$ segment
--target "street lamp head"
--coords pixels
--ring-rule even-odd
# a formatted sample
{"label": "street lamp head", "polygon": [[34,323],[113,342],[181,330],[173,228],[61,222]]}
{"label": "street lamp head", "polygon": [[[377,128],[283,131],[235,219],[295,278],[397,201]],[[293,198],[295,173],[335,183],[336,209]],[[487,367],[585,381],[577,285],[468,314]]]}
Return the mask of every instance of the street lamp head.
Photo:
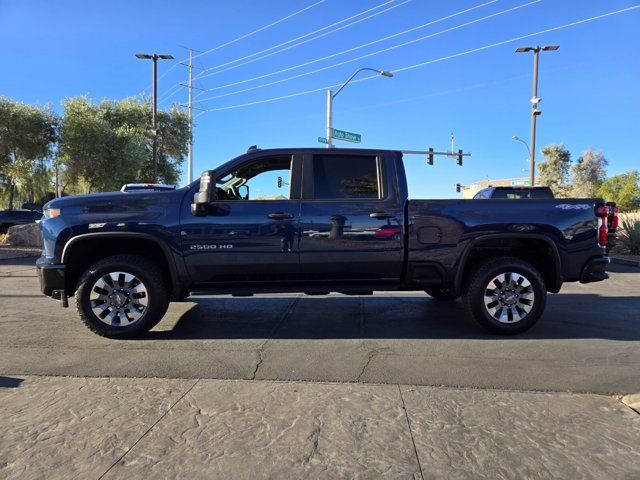
{"label": "street lamp head", "polygon": [[513,140],[517,141],[521,139],[516,135],[513,135],[512,137],[512,141]]}
{"label": "street lamp head", "polygon": [[536,48],[532,47],[518,47],[515,52],[518,53],[528,52],[533,50]]}
{"label": "street lamp head", "polygon": [[137,53],[139,54],[135,54],[136,57],[140,59],[149,59],[153,58],[153,56],[149,54]]}
{"label": "street lamp head", "polygon": [[549,45],[551,46],[546,46],[542,47],[542,50],[545,51],[554,51],[559,49],[559,46],[555,45]]}
{"label": "street lamp head", "polygon": [[394,76],[392,72],[382,70],[381,72],[380,70],[380,75],[390,78],[392,78]]}
{"label": "street lamp head", "polygon": [[168,54],[159,54],[158,57],[162,59],[168,59],[166,60],[174,59],[174,57],[172,55]]}

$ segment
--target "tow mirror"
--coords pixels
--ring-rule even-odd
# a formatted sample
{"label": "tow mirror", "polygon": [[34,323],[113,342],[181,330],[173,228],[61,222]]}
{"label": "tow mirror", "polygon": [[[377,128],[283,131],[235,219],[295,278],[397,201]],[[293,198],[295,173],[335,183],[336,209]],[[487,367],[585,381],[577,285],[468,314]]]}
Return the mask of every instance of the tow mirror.
{"label": "tow mirror", "polygon": [[191,205],[191,213],[196,216],[202,216],[206,215],[210,203],[215,200],[215,186],[212,182],[215,178],[214,171],[206,171],[201,174],[200,181],[199,191],[194,194],[193,202]]}

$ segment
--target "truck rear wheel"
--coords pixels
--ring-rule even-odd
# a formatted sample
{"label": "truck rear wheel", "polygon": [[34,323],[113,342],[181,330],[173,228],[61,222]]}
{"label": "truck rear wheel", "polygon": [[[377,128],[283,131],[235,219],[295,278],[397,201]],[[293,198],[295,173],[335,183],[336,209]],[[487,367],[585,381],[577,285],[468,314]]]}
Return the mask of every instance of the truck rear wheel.
{"label": "truck rear wheel", "polygon": [[535,268],[525,261],[512,257],[496,257],[488,260],[480,264],[472,273],[464,289],[463,301],[466,312],[490,332],[506,335],[514,335],[525,331],[532,327],[540,318],[544,310],[546,302],[546,288],[543,278]]}
{"label": "truck rear wheel", "polygon": [[81,319],[90,330],[99,335],[110,338],[130,338],[150,330],[162,319],[168,307],[170,296],[166,278],[158,267],[143,257],[132,255],[115,255],[97,261],[86,270],[79,281],[75,296],[77,309]]}

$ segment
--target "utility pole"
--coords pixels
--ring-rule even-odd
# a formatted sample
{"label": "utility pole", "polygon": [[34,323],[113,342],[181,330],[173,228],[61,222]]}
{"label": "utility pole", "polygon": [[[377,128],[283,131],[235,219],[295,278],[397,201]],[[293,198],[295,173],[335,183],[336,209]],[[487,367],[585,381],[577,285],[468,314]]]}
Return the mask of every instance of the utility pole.
{"label": "utility pole", "polygon": [[153,100],[152,123],[152,134],[153,168],[153,182],[157,182],[158,175],[157,174],[157,135],[158,131],[157,118],[157,61],[159,58],[169,60],[174,59],[174,57],[168,54],[155,54],[136,54],[135,56],[140,59],[151,59],[153,63],[153,72],[152,76],[153,80]]}
{"label": "utility pole", "polygon": [[188,92],[188,103],[189,125],[189,133],[188,156],[188,169],[187,167],[188,185],[193,181],[193,49],[189,49],[189,62],[188,69],[189,67]]}
{"label": "utility pole", "polygon": [[538,81],[538,71],[539,55],[540,51],[554,51],[559,49],[559,46],[552,45],[541,47],[540,46],[522,47],[515,50],[518,53],[533,51],[534,55],[533,60],[533,82],[531,104],[532,108],[531,117],[530,148],[530,185],[533,189],[535,185],[535,160],[536,124],[536,117],[542,113],[537,107],[541,100],[537,95]]}
{"label": "utility pole", "polygon": [[189,89],[188,90],[188,102],[186,106],[188,110],[189,126],[188,158],[187,171],[187,184],[190,184],[193,180],[193,164],[194,152],[193,148],[194,140],[194,133],[193,110],[198,108],[193,106],[193,89],[203,90],[193,86],[193,69],[198,67],[193,66],[193,56],[194,52],[202,53],[201,52],[189,47],[181,47],[189,50],[189,63],[187,64],[181,62],[181,65],[187,66],[189,70],[188,77],[188,84],[179,83]]}

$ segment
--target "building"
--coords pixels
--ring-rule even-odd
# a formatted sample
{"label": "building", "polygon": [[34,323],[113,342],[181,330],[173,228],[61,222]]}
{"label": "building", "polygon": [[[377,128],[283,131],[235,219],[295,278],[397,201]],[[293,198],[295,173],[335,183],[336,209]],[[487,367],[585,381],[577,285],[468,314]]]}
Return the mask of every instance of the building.
{"label": "building", "polygon": [[[462,197],[464,199],[471,199],[479,191],[485,188],[493,186],[529,186],[530,182],[529,177],[520,177],[518,178],[499,179],[489,180],[485,180],[477,182],[461,187]],[[535,186],[539,185],[539,178],[535,178]]]}

